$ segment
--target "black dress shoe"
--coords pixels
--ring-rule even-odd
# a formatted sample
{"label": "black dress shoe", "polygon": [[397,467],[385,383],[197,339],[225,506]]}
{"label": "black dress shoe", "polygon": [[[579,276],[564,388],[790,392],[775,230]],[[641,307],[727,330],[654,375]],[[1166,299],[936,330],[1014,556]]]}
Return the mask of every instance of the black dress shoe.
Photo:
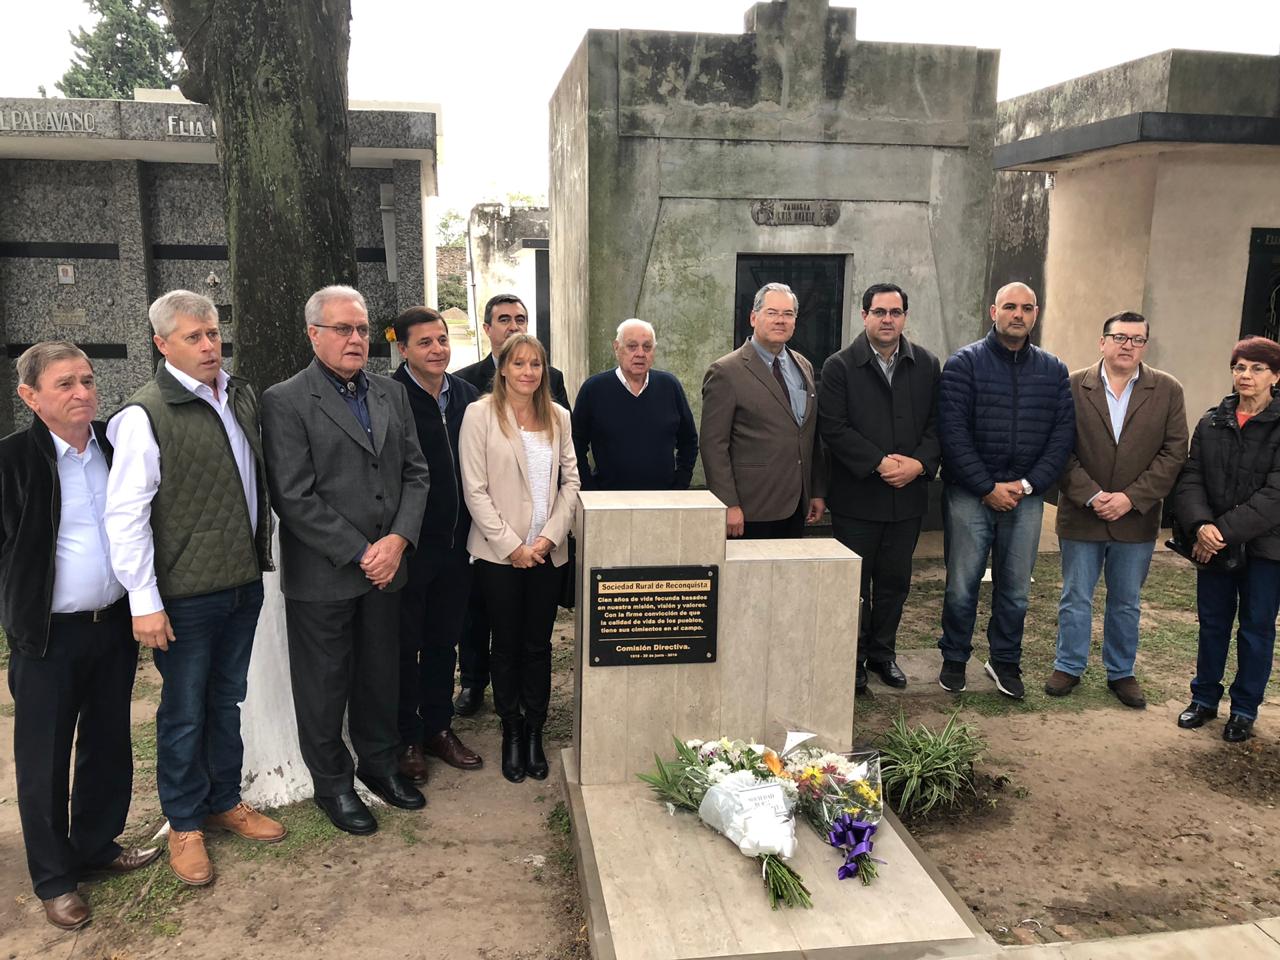
{"label": "black dress shoe", "polygon": [[1180,728],[1189,729],[1198,728],[1208,721],[1217,718],[1217,710],[1208,708],[1193,702],[1183,711],[1178,715],[1177,724]]}
{"label": "black dress shoe", "polygon": [[877,674],[885,685],[893,688],[901,689],[906,687],[908,682],[906,676],[893,659],[880,662],[868,661],[867,666],[868,670]]}
{"label": "black dress shoe", "polygon": [[1232,713],[1224,726],[1222,736],[1225,741],[1234,743],[1243,742],[1253,736],[1252,729],[1254,721],[1237,714]]}
{"label": "black dress shoe", "polygon": [[366,835],[374,833],[378,827],[377,822],[367,807],[353,790],[334,797],[314,797],[315,803],[328,817],[333,825],[342,831],[355,835]]}
{"label": "black dress shoe", "polygon": [[868,677],[866,665],[860,662],[856,665],[855,682],[855,693],[859,694],[866,693],[868,686]]}
{"label": "black dress shoe", "polygon": [[483,701],[484,693],[483,688],[462,687],[454,703],[454,710],[456,715],[465,717],[473,715],[478,712]]}
{"label": "black dress shoe", "polygon": [[384,776],[379,776],[357,770],[355,775],[376,795],[390,805],[403,809],[414,810],[423,808],[426,804],[425,796],[397,771]]}

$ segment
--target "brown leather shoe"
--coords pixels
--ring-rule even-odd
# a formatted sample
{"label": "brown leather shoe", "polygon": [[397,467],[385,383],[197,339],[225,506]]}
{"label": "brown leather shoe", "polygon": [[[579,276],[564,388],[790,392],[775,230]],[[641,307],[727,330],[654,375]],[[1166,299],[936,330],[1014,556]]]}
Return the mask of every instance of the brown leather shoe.
{"label": "brown leather shoe", "polygon": [[1064,696],[1070,693],[1080,683],[1080,678],[1060,670],[1054,670],[1044,686],[1045,693],[1051,696]]}
{"label": "brown leather shoe", "polygon": [[416,744],[412,744],[402,749],[397,758],[398,768],[401,775],[416,785],[425,785],[428,780],[428,766],[426,758],[421,748]]}
{"label": "brown leather shoe", "polygon": [[185,831],[169,830],[168,841],[171,868],[175,874],[183,883],[193,886],[205,886],[213,880],[213,868],[205,848],[203,830]]}
{"label": "brown leather shoe", "polygon": [[1148,705],[1134,676],[1130,676],[1108,681],[1107,686],[1125,706],[1137,709],[1144,709]]}
{"label": "brown leather shoe", "polygon": [[205,821],[205,827],[226,830],[251,841],[274,843],[282,840],[287,832],[283,824],[260,813],[241,800],[235,807],[221,813],[208,815]]}
{"label": "brown leather shoe", "polygon": [[113,873],[124,873],[145,867],[154,861],[160,854],[160,847],[124,849],[115,859],[99,868],[100,870]]}
{"label": "brown leather shoe", "polygon": [[438,758],[457,769],[474,770],[482,767],[483,761],[479,755],[465,746],[451,728],[427,738],[423,745],[426,753]]}
{"label": "brown leather shoe", "polygon": [[42,901],[48,922],[62,930],[71,931],[79,929],[91,920],[91,910],[77,891],[72,891],[54,898]]}

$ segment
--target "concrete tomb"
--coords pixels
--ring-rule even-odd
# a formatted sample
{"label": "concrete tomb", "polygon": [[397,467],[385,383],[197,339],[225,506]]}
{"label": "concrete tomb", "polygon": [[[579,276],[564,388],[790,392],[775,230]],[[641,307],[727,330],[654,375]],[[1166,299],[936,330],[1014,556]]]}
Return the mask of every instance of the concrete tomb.
{"label": "concrete tomb", "polygon": [[[576,522],[578,592],[576,614],[574,745],[561,753],[593,954],[596,960],[766,957],[770,958],[955,957],[980,955],[992,948],[990,939],[888,811],[876,837],[875,854],[887,861],[871,886],[835,879],[840,857],[803,826],[794,865],[813,893],[814,908],[770,911],[757,867],[690,813],[669,811],[635,775],[653,769],[654,755],[673,756],[672,739],[738,737],[781,748],[787,728],[813,731],[828,749],[849,750],[853,742],[854,666],[860,559],[833,540],[727,541],[724,505],[708,492],[591,492],[583,492]],[[694,585],[684,596],[708,589],[712,580],[714,636],[702,639],[672,635],[671,642],[609,642],[597,627],[610,621],[608,591],[594,591],[598,582],[622,589],[645,583]],[[604,665],[617,654],[633,658],[629,665]]]}

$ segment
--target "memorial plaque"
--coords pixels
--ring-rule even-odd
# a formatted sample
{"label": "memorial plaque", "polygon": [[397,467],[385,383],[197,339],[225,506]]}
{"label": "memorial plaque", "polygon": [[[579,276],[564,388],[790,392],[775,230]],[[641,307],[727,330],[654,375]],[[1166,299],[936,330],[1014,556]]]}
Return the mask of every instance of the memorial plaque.
{"label": "memorial plaque", "polygon": [[764,199],[751,202],[751,215],[755,224],[763,226],[792,226],[796,225],[820,227],[830,227],[839,221],[841,209],[838,203],[825,200],[798,200]]}
{"label": "memorial plaque", "polygon": [[590,666],[613,666],[715,662],[716,656],[717,565],[593,568],[590,572]]}

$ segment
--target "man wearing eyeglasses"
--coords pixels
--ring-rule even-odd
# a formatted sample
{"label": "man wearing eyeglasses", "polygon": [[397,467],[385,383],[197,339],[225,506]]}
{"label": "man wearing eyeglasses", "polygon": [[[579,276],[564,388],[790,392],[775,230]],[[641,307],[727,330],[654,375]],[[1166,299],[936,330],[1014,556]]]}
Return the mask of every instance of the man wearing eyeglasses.
{"label": "man wearing eyeglasses", "polygon": [[926,483],[936,475],[941,457],[934,410],[941,365],[934,355],[902,334],[907,321],[908,295],[894,283],[877,283],[867,288],[862,297],[863,333],[825,362],[818,398],[820,434],[830,457],[831,472],[828,496],[834,537],[862,557],[856,692],[867,688],[868,668],[890,687],[904,688],[908,680],[896,663],[896,634],[910,586],[912,558],[928,503]]}
{"label": "man wearing eyeglasses", "polygon": [[939,390],[938,428],[943,460],[944,551],[947,573],[942,619],[940,686],[954,694],[965,690],[981,581],[990,556],[993,586],[988,633],[990,655],[984,669],[1004,696],[1022,700],[1021,649],[1031,576],[1038,552],[1045,490],[1059,479],[1072,449],[1075,419],[1067,369],[1061,360],[1030,342],[1039,313],[1035,291],[1016,281],[1000,287],[990,308],[992,328],[984,339],[961,348],[944,365]]}
{"label": "man wearing eyeglasses", "polygon": [[[426,799],[398,770],[399,591],[407,581],[407,551],[417,544],[427,500],[428,474],[405,388],[395,380],[366,372],[370,329],[364,297],[348,286],[331,286],[314,293],[305,306],[306,331],[316,357],[306,369],[263,393],[263,434],[271,493],[281,520],[282,585],[285,597],[291,680],[302,757],[312,777],[316,802],[337,828],[356,835],[374,833],[378,824],[354,790],[353,774],[387,803],[405,809],[421,809]],[[355,766],[341,736],[345,712],[357,761]]]}
{"label": "man wearing eyeglasses", "polygon": [[1090,653],[1093,597],[1098,578],[1104,573],[1107,587],[1101,654],[1109,688],[1124,705],[1139,709],[1147,705],[1133,670],[1139,639],[1140,596],[1159,531],[1163,500],[1172,490],[1187,455],[1188,433],[1182,386],[1175,378],[1142,362],[1151,331],[1142,314],[1121,311],[1105,321],[1100,342],[1101,362],[1071,373],[1070,384],[1076,411],[1075,445],[1061,481],[1056,529],[1060,542],[1063,577],[1055,667],[1044,688],[1050,696],[1067,696],[1079,683]]}
{"label": "man wearing eyeglasses", "polygon": [[805,523],[819,520],[825,510],[826,462],[816,438],[817,405],[811,362],[786,346],[795,331],[798,300],[787,284],[769,283],[756,292],[750,317],[753,334],[742,347],[712,363],[704,378],[701,426],[701,450],[708,489],[727,506],[727,536],[754,539],[802,537]]}

